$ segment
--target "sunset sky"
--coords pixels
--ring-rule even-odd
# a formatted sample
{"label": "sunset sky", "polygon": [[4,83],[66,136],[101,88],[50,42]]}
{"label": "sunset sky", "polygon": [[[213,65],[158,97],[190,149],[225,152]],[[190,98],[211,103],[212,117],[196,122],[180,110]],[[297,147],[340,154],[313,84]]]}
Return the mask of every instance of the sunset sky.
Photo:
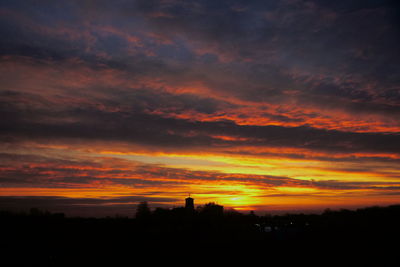
{"label": "sunset sky", "polygon": [[213,202],[245,212],[314,211],[330,208],[353,208],[377,205],[400,204],[400,2],[395,0],[256,0],[252,1],[240,0],[57,0],[1,0],[0,9],[0,208],[22,210],[36,207],[73,215],[101,216],[119,214],[132,216],[139,201],[148,201],[152,208],[181,206],[190,192],[196,205]]}

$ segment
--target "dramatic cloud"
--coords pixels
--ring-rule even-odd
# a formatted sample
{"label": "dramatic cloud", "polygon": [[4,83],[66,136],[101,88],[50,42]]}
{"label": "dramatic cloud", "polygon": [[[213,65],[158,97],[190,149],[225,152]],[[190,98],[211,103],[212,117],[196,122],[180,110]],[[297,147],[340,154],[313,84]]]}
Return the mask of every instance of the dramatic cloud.
{"label": "dramatic cloud", "polygon": [[198,196],[200,202],[216,199],[222,204],[244,209],[296,208],[296,203],[303,208],[393,203],[398,202],[400,147],[400,96],[399,77],[400,5],[393,0],[342,1],[308,0],[245,1],[241,0],[211,1],[152,0],[84,1],[15,1],[3,1],[0,5],[0,111],[1,195],[9,197],[47,197],[57,202],[61,197],[75,199],[81,204],[85,198],[92,199],[132,196],[132,206],[145,194],[148,200],[166,206],[180,203],[188,192]]}

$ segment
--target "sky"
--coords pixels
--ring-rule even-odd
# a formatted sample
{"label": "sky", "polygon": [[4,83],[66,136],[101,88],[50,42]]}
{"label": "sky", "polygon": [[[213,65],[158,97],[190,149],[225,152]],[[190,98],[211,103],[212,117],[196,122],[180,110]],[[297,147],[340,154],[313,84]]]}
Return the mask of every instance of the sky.
{"label": "sky", "polygon": [[212,202],[244,212],[252,210],[261,213],[383,206],[400,203],[400,2],[395,0],[272,0],[268,1],[222,0],[58,0],[0,0],[0,208],[22,210],[37,207],[70,215],[99,216],[119,214],[133,216],[135,205],[146,200],[152,208],[182,206],[189,192],[197,205]]}

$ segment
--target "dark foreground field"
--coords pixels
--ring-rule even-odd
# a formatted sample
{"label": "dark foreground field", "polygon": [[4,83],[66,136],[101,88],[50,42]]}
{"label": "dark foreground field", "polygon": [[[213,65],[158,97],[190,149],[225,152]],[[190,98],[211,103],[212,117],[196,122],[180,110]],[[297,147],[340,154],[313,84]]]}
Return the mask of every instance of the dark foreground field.
{"label": "dark foreground field", "polygon": [[[285,262],[297,265],[301,262],[321,266],[399,266],[400,216],[400,206],[376,207],[356,210],[327,211],[319,215],[311,215],[297,214],[281,216],[257,216],[253,214],[242,214],[234,212],[226,212],[222,215],[208,214],[192,214],[160,212],[136,219],[126,218],[69,218],[59,214],[54,214],[33,210],[28,214],[19,214],[4,211],[0,213],[2,254],[0,266],[90,266],[104,264],[111,266],[142,266],[159,262],[164,265],[168,263],[185,263],[189,265],[196,263],[217,263],[226,265],[236,262],[258,263],[271,266],[286,266]],[[277,260],[281,265],[276,265]]]}

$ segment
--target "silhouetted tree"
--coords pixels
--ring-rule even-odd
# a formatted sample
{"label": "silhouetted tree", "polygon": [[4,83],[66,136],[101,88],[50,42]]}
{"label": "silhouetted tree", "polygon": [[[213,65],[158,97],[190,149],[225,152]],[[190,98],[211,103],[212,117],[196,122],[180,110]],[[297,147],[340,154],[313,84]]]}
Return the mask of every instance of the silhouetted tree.
{"label": "silhouetted tree", "polygon": [[139,219],[147,219],[151,216],[151,212],[148,203],[145,201],[141,202],[138,205],[136,213],[136,218]]}
{"label": "silhouetted tree", "polygon": [[171,211],[169,209],[157,207],[154,211],[153,210],[152,217],[157,221],[164,221],[169,219],[171,215]]}
{"label": "silhouetted tree", "polygon": [[213,202],[212,202],[205,204],[202,208],[201,206],[200,214],[204,216],[213,217],[219,217],[223,215],[223,206],[217,204]]}

